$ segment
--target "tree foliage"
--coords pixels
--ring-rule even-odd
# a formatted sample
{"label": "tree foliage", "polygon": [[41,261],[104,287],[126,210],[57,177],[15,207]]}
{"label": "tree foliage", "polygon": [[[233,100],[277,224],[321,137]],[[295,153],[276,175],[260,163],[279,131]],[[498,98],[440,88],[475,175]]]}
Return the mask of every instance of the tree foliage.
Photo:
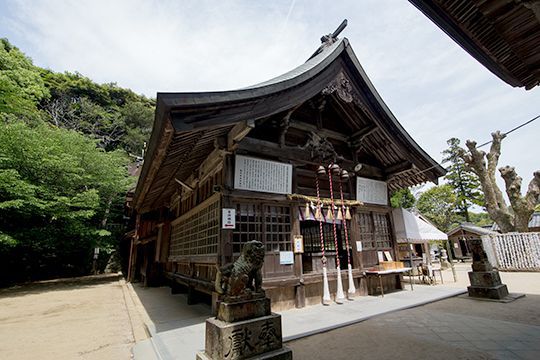
{"label": "tree foliage", "polygon": [[449,148],[443,151],[443,162],[450,162],[445,178],[453,189],[456,196],[456,206],[457,210],[464,218],[468,222],[472,222],[469,213],[469,208],[474,205],[484,206],[484,197],[480,187],[481,186],[477,176],[467,165],[460,155],[460,140],[456,138],[452,138],[447,141]]}
{"label": "tree foliage", "polygon": [[414,207],[416,200],[409,188],[404,188],[406,189],[401,189],[393,193],[390,199],[391,205],[394,208],[401,208],[410,209]]}
{"label": "tree foliage", "polygon": [[460,220],[455,210],[457,199],[452,187],[448,184],[433,187],[421,194],[416,205],[418,211],[431,221],[436,227],[445,232],[449,231],[452,225],[456,223]]}
{"label": "tree foliage", "polygon": [[86,274],[90,268],[93,247],[97,245],[108,248],[115,247],[118,239],[103,228],[107,222],[122,222],[124,193],[133,181],[127,175],[128,153],[139,155],[150,134],[153,120],[154,101],[115,84],[97,84],[78,73],[58,73],[35,66],[30,59],[5,39],[0,39],[0,284],[33,279]]}
{"label": "tree foliage", "polygon": [[38,116],[37,111],[37,104],[44,99],[48,98],[49,93],[40,74],[40,69],[32,64],[32,61],[23,54],[20,50],[13,46],[5,39],[0,39],[0,113],[3,119],[7,119],[11,115],[29,120],[30,119],[34,120]]}
{"label": "tree foliage", "polygon": [[96,147],[94,141],[72,131],[54,128],[44,124],[35,127],[19,122],[0,127],[0,233],[0,254],[7,255],[12,251],[23,253],[26,258],[31,257],[35,262],[20,263],[17,259],[10,257],[2,259],[2,277],[17,278],[20,274],[30,278],[41,278],[45,275],[80,274],[88,267],[91,249],[98,244],[107,247],[107,242],[114,240],[107,237],[108,233],[101,230],[99,225],[110,198],[116,194],[125,192],[130,182],[127,176],[127,157],[120,151],[106,152]]}

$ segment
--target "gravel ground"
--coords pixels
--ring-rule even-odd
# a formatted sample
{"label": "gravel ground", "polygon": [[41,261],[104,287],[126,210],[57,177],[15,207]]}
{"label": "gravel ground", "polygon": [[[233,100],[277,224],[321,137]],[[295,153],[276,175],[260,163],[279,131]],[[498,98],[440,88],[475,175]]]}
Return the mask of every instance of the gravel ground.
{"label": "gravel ground", "polygon": [[67,281],[57,281],[38,283],[6,289],[0,291],[0,359],[128,359],[132,356],[130,350],[136,338],[126,300],[125,284],[117,277],[97,277],[80,278]]}

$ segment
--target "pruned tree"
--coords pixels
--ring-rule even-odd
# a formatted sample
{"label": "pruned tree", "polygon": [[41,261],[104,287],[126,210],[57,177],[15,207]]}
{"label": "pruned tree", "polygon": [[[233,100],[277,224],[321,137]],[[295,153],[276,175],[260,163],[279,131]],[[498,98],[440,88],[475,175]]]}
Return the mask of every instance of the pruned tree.
{"label": "pruned tree", "polygon": [[505,183],[506,191],[510,204],[509,206],[504,199],[503,194],[496,183],[496,179],[495,174],[501,152],[501,142],[507,136],[499,131],[497,131],[491,134],[493,139],[490,150],[487,154],[483,151],[478,149],[476,141],[468,140],[466,143],[468,150],[460,149],[460,155],[463,159],[477,175],[481,184],[484,193],[486,209],[493,221],[496,222],[504,233],[513,231],[524,232],[528,232],[528,222],[535,207],[540,202],[540,170],[534,172],[533,178],[529,184],[527,192],[524,196],[521,192],[522,179],[515,171],[514,167],[506,166],[498,169]]}

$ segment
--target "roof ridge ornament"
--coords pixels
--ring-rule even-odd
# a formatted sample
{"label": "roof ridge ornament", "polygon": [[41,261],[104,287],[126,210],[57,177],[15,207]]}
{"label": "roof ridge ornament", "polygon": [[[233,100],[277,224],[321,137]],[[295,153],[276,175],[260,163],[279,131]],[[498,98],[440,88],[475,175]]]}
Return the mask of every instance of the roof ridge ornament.
{"label": "roof ridge ornament", "polygon": [[337,36],[344,30],[347,25],[347,19],[344,19],[334,32],[327,35],[323,35],[321,38],[321,41],[323,44],[330,45],[337,41]]}

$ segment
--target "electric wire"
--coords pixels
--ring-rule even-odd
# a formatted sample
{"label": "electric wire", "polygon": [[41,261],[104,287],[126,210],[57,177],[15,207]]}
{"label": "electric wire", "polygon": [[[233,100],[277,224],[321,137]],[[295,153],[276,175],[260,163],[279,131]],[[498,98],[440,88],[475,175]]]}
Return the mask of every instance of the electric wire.
{"label": "electric wire", "polygon": [[[540,114],[533,118],[508,131],[503,134],[506,136],[511,133],[531,123],[540,118]],[[439,164],[432,166],[425,169],[416,173],[415,175],[421,174],[425,172],[429,171],[439,166]],[[493,140],[487,142],[477,146],[477,148],[479,148],[487,145],[493,142]],[[448,162],[449,160],[445,161],[441,161],[441,164]],[[449,169],[447,168],[443,168],[448,171]]]}

